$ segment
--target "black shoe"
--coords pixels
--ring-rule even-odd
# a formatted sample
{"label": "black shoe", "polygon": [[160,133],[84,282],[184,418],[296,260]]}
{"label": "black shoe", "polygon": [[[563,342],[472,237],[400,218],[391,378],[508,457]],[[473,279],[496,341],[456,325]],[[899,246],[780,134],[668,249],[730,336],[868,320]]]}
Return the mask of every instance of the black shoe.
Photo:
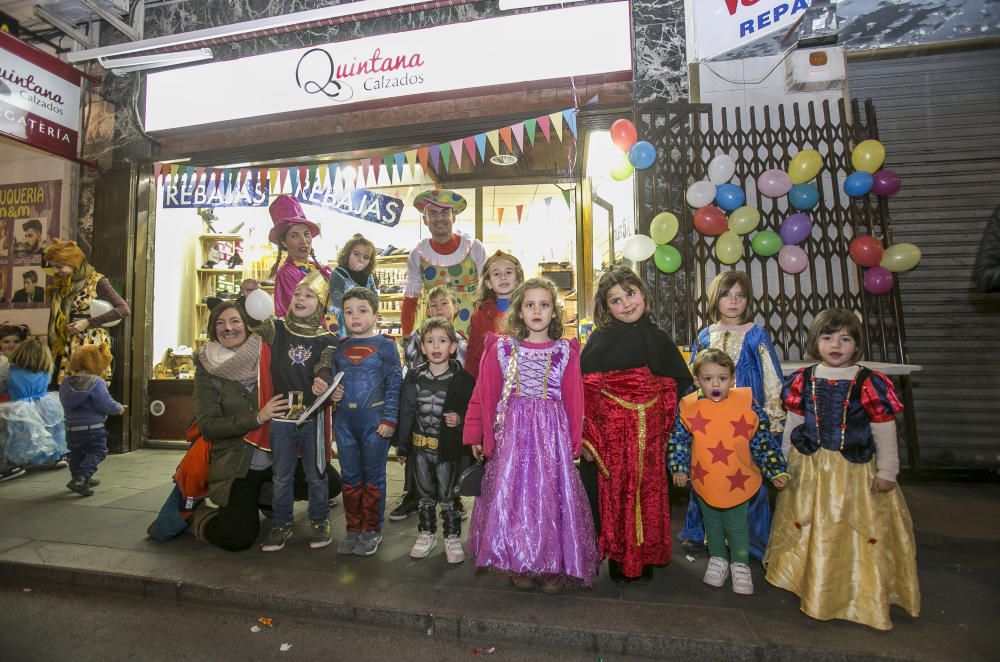
{"label": "black shoe", "polygon": [[609,558],[608,561],[609,575],[613,582],[626,584],[631,582],[632,580],[624,575],[622,564]]}
{"label": "black shoe", "polygon": [[414,493],[412,496],[408,493],[400,497],[396,506],[390,511],[389,518],[392,521],[399,521],[404,520],[418,512],[419,500]]}
{"label": "black shoe", "polygon": [[212,260],[209,260],[200,267],[203,269],[214,269],[215,267],[218,263],[217,262]]}
{"label": "black shoe", "polygon": [[0,482],[6,481],[26,475],[26,471],[23,467],[15,465],[10,465],[7,469],[0,473]]}
{"label": "black shoe", "polygon": [[239,266],[243,266],[243,259],[239,253],[235,253],[228,261],[228,265],[230,269],[234,269]]}
{"label": "black shoe", "polygon": [[92,496],[94,493],[92,489],[88,486],[86,479],[78,477],[74,477],[66,486],[69,490],[81,495],[82,496]]}

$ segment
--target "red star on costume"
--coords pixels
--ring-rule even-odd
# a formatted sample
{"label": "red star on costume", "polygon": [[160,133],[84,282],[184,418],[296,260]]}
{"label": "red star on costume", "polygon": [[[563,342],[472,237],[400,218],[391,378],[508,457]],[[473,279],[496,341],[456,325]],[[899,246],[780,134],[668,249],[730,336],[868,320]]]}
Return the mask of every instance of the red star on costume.
{"label": "red star on costume", "polygon": [[738,437],[742,436],[749,440],[751,439],[755,426],[750,422],[746,420],[745,415],[741,415],[741,418],[737,421],[730,421],[734,429],[734,437]]}
{"label": "red star on costume", "polygon": [[700,432],[707,433],[707,426],[711,419],[703,417],[701,412],[697,411],[695,417],[688,421],[689,428],[692,433],[700,431]]}
{"label": "red star on costume", "polygon": [[751,477],[742,473],[741,469],[737,468],[737,472],[727,477],[731,482],[730,491],[735,491],[738,489],[745,490],[745,483]]}
{"label": "red star on costume", "polygon": [[716,447],[708,449],[713,456],[711,464],[722,463],[728,466],[728,457],[735,452],[726,448],[721,440]]}
{"label": "red star on costume", "polygon": [[691,468],[691,478],[692,482],[696,481],[700,481],[704,486],[704,479],[709,473],[702,466],[699,461]]}

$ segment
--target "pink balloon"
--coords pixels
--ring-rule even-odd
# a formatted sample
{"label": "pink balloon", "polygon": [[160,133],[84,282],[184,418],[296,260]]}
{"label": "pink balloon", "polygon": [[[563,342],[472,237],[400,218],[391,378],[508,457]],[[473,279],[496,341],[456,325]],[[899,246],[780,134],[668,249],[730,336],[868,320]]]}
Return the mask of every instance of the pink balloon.
{"label": "pink balloon", "polygon": [[804,250],[800,247],[796,245],[786,245],[781,248],[778,255],[778,260],[780,268],[787,273],[794,274],[800,273],[806,269],[808,265],[808,258]]}
{"label": "pink balloon", "polygon": [[880,266],[869,268],[864,274],[863,279],[864,288],[870,293],[877,296],[887,294],[893,289],[894,279],[892,272],[885,268]]}
{"label": "pink balloon", "polygon": [[785,171],[778,169],[771,169],[766,171],[759,176],[757,181],[758,189],[762,195],[773,198],[781,197],[787,194],[792,187],[792,182],[790,177]]}
{"label": "pink balloon", "polygon": [[889,196],[893,195],[899,191],[901,186],[901,181],[899,175],[894,171],[887,169],[883,169],[873,173],[873,181],[872,190],[876,195],[885,196]]}

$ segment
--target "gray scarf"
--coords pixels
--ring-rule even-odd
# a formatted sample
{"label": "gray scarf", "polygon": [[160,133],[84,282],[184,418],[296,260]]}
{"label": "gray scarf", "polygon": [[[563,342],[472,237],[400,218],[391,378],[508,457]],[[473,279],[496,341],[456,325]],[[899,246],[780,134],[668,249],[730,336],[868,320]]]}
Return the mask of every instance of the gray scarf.
{"label": "gray scarf", "polygon": [[226,348],[216,341],[206,343],[199,352],[199,360],[209,374],[224,379],[241,383],[249,390],[253,389],[258,380],[258,368],[260,355],[261,339],[256,335],[250,335],[246,342],[233,350]]}

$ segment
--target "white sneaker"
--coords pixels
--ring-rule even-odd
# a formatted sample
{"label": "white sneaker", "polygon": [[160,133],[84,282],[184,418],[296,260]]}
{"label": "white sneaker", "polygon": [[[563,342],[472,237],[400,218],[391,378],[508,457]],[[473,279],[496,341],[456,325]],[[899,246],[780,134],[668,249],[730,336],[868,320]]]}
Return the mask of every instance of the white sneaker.
{"label": "white sneaker", "polygon": [[418,559],[423,559],[427,557],[436,545],[436,537],[434,533],[425,531],[421,531],[418,535],[417,539],[410,551],[411,558]]}
{"label": "white sneaker", "polygon": [[465,561],[465,554],[461,540],[458,536],[452,536],[445,539],[445,551],[447,562],[450,564],[459,564]]}
{"label": "white sneaker", "polygon": [[704,583],[708,584],[715,587],[723,587],[729,574],[730,565],[724,558],[714,556],[709,559],[707,570],[703,578]]}
{"label": "white sneaker", "polygon": [[734,593],[742,595],[752,595],[754,591],[751,572],[749,565],[741,563],[733,563],[730,567],[732,571],[732,588]]}

